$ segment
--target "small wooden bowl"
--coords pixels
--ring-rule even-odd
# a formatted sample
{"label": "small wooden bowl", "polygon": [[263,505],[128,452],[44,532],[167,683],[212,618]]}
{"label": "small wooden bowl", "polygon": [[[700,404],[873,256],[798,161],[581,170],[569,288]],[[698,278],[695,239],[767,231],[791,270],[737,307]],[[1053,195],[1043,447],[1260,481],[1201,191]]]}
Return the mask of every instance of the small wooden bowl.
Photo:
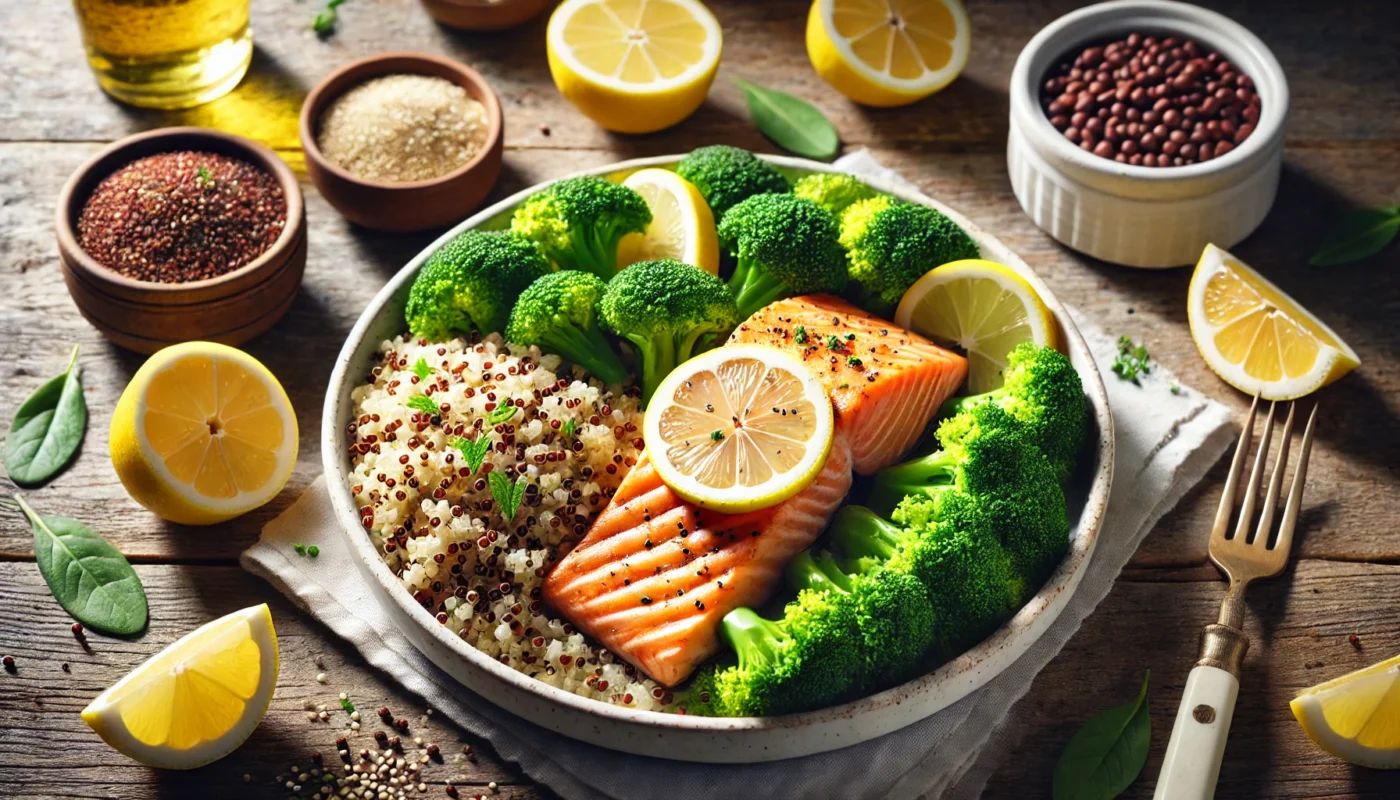
{"label": "small wooden bowl", "polygon": [[[322,80],[309,94],[302,107],[299,129],[309,176],[324,197],[349,220],[367,228],[395,232],[410,232],[440,228],[459,221],[480,205],[499,178],[503,147],[503,116],[499,100],[485,79],[477,71],[450,59],[426,54],[408,53],[387,53],[351,62]],[[336,97],[369,79],[392,74],[414,74],[441,77],[462,87],[486,109],[487,137],[484,146],[470,161],[441,177],[423,181],[395,183],[362,179],[330,161],[320,150],[315,137],[321,114]]]}
{"label": "small wooden bowl", "polygon": [[559,1],[557,0],[454,0],[422,0],[423,5],[431,16],[442,25],[464,30],[482,31],[501,30],[521,25]]}
{"label": "small wooden bowl", "polygon": [[[236,346],[266,331],[287,312],[298,290],[306,262],[305,205],[294,173],[271,149],[249,139],[209,129],[182,127],[155,130],[130,136],[103,149],[74,173],[60,192],[54,220],[63,279],[80,312],[111,341],[131,350],[150,354],[168,345],[189,340],[209,340]],[[182,150],[208,151],[244,160],[274,176],[286,197],[287,215],[284,230],[270,248],[247,265],[215,278],[174,284],[135,280],[100,264],[79,247],[76,223],[90,194],[103,179],[121,167],[146,156]]]}

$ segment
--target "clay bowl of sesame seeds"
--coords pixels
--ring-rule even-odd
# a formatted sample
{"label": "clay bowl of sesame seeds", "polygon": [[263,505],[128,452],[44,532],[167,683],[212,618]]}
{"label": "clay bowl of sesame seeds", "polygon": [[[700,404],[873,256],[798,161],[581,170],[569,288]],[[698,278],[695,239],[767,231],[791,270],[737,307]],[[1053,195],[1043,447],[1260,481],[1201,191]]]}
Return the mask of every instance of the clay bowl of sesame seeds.
{"label": "clay bowl of sesame seeds", "polygon": [[351,62],[332,73],[313,88],[303,105],[299,128],[308,174],[322,195],[350,221],[368,228],[393,232],[409,232],[442,228],[461,220],[481,204],[499,177],[503,147],[503,114],[495,92],[478,72],[449,58],[417,53],[386,53]]}
{"label": "clay bowl of sesame seeds", "polygon": [[294,173],[270,149],[244,138],[212,130],[185,127],[161,129],[133,135],[101,150],[73,174],[60,193],[54,221],[63,279],[80,312],[112,342],[145,354],[182,341],[207,340],[236,346],[270,329],[289,309],[300,285],[307,254],[304,204]]}

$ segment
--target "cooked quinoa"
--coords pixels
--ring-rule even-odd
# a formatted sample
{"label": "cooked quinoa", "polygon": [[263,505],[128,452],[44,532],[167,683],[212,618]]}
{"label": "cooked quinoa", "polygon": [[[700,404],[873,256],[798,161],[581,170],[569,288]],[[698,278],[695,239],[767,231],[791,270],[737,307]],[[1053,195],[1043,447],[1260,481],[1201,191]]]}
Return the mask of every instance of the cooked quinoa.
{"label": "cooked quinoa", "polygon": [[[346,430],[353,463],[351,482],[363,524],[387,564],[408,591],[445,626],[478,649],[521,672],[584,697],[640,709],[673,710],[674,696],[630,665],[589,642],[568,623],[545,612],[540,599],[542,579],[554,561],[577,543],[616,490],[642,449],[642,414],[635,388],[618,395],[580,372],[564,373],[560,357],[507,343],[494,335],[434,343],[401,337],[380,344],[380,361],[352,395],[356,417]],[[513,520],[503,520],[486,477],[493,470],[527,481],[523,501]],[[489,435],[494,446],[473,474],[460,445]],[[511,416],[493,427],[487,421],[491,414]],[[436,415],[424,401],[409,400],[424,395],[439,407]]]}

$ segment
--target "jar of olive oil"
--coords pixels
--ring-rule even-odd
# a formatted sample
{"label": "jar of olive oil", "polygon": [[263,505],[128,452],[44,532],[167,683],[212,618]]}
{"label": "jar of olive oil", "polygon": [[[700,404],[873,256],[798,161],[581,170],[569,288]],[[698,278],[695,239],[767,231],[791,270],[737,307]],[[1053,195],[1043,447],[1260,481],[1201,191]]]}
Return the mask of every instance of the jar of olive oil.
{"label": "jar of olive oil", "polygon": [[189,107],[207,102],[232,90],[246,73],[252,54],[252,42],[248,27],[250,0],[74,0],[89,61],[103,89],[119,100],[137,106],[168,109]]}

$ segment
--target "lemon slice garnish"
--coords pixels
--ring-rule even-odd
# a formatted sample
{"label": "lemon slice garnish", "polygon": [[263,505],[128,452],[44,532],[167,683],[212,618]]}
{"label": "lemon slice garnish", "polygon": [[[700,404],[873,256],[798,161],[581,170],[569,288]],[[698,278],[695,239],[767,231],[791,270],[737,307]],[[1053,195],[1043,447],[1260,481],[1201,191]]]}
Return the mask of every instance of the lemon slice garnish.
{"label": "lemon slice garnish", "polygon": [[834,418],[828,395],[819,380],[802,362],[782,351],[759,345],[733,345],[713,349],[682,364],[660,384],[649,404],[644,425],[647,452],[663,481],[682,497],[702,507],[733,514],[774,506],[808,486],[823,468],[834,438]]}
{"label": "lemon slice garnish", "polygon": [[703,196],[695,186],[675,173],[665,169],[649,168],[634,173],[624,181],[624,185],[638,192],[646,202],[652,214],[652,221],[645,232],[628,234],[619,244],[618,263],[623,266],[646,260],[669,258],[693,265],[717,275],[719,267],[719,254],[716,228],[713,215]]}
{"label": "lemon slice garnish", "polygon": [[1381,769],[1400,769],[1400,656],[1304,690],[1289,706],[1310,739],[1325,751],[1350,763]]}
{"label": "lemon slice garnish", "polygon": [[298,428],[292,406],[279,382],[260,362],[240,350],[212,342],[187,342],[158,351],[139,369],[121,395],[111,422],[110,449],[115,471],[133,498],[162,518],[184,524],[211,524],[235,517],[269,502],[289,479],[297,456]]}
{"label": "lemon slice garnish", "polygon": [[1357,354],[1323,322],[1248,265],[1213,244],[1206,246],[1193,274],[1188,293],[1188,318],[1194,342],[1209,367],[1226,382],[1242,391],[1271,401],[1298,398],[1334,381],[1359,365]]}
{"label": "lemon slice garnish", "polygon": [[171,769],[191,769],[224,757],[241,745],[264,717],[272,697],[280,667],[278,644],[268,606],[264,604],[231,613],[195,630],[150,658],[92,701],[82,712],[82,719],[114,749],[146,765]]}
{"label": "lemon slice garnish", "polygon": [[560,92],[583,113],[605,128],[626,133],[646,133],[670,127],[688,116],[703,102],[718,67],[721,50],[721,28],[711,12],[699,0],[566,0],[552,13],[547,32],[547,54],[552,76]]}
{"label": "lemon slice garnish", "polygon": [[960,0],[814,0],[809,13],[806,37],[808,55],[817,73],[847,98],[866,105],[884,107],[908,105],[943,88],[960,74],[970,53],[970,24]]}
{"label": "lemon slice garnish", "polygon": [[1007,355],[1016,345],[1029,341],[1041,346],[1056,346],[1057,330],[1054,318],[1033,287],[1011,269],[993,262],[974,259],[952,262],[935,268],[915,282],[902,298],[895,315],[896,324],[925,336],[944,346],[956,347],[967,354],[969,366],[967,393],[977,394],[993,390],[1002,386]]}

